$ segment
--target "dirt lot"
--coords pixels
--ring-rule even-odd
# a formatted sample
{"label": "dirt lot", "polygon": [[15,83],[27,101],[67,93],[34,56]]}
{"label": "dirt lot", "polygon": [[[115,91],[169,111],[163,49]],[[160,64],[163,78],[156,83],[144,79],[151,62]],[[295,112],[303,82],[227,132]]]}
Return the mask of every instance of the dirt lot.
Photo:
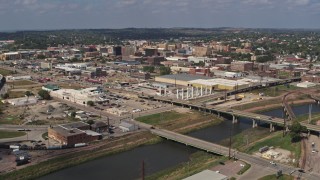
{"label": "dirt lot", "polygon": [[222,174],[229,177],[233,177],[237,176],[237,173],[243,168],[242,166],[246,164],[247,163],[245,163],[241,161],[229,161],[225,162],[225,165],[222,165],[220,164],[210,169],[211,170],[215,171],[219,171]]}

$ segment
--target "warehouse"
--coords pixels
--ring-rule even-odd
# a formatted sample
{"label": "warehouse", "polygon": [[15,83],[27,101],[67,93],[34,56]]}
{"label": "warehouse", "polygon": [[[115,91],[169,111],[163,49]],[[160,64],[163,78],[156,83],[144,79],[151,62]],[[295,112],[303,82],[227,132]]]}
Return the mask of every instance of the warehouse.
{"label": "warehouse", "polygon": [[201,79],[213,79],[210,77],[202,76],[198,75],[182,74],[169,74],[171,75],[167,75],[156,77],[155,76],[155,81],[158,82],[173,84],[185,86],[190,86],[189,80],[190,81]]}
{"label": "warehouse", "polygon": [[250,83],[244,82],[240,80],[231,80],[225,79],[218,78],[214,79],[204,80],[200,79],[187,82],[192,85],[190,86],[197,87],[201,87],[208,88],[214,90],[232,90],[239,89],[247,87],[249,87]]}
{"label": "warehouse", "polygon": [[71,123],[48,128],[48,137],[53,139],[59,142],[60,144],[65,145],[72,145],[80,143],[86,143],[92,141],[101,139],[101,134],[95,132],[90,130],[90,125],[86,123],[80,122],[74,122],[76,123]]}
{"label": "warehouse", "polygon": [[35,97],[20,97],[22,98],[18,98],[10,99],[6,100],[6,102],[14,106],[18,106],[33,105],[37,103],[38,101],[39,100]]}
{"label": "warehouse", "polygon": [[105,94],[100,90],[102,89],[94,87],[93,88],[89,88],[80,90],[68,89],[62,89],[50,92],[50,95],[55,98],[58,98],[70,101],[74,103],[80,104],[83,105],[87,105],[87,101],[91,101],[95,102],[102,101],[106,100],[101,97]]}

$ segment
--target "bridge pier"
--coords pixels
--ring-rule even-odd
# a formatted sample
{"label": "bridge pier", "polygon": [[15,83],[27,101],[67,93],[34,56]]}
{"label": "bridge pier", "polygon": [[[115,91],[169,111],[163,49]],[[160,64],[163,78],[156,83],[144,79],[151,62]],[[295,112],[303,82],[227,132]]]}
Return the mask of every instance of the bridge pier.
{"label": "bridge pier", "polygon": [[275,130],[275,129],[272,123],[270,123],[270,132],[274,132]]}
{"label": "bridge pier", "polygon": [[220,112],[217,112],[217,116],[220,118],[221,117]]}
{"label": "bridge pier", "polygon": [[184,98],[184,89],[182,87],[182,101]]}
{"label": "bridge pier", "polygon": [[194,98],[194,87],[192,87],[191,90],[191,97]]}
{"label": "bridge pier", "polygon": [[189,97],[189,88],[187,88],[187,96],[186,98],[188,101]]}
{"label": "bridge pier", "polygon": [[232,123],[234,124],[238,122],[238,121],[237,117],[233,115]]}
{"label": "bridge pier", "polygon": [[256,120],[254,119],[252,119],[253,123],[252,128],[256,128],[257,126]]}

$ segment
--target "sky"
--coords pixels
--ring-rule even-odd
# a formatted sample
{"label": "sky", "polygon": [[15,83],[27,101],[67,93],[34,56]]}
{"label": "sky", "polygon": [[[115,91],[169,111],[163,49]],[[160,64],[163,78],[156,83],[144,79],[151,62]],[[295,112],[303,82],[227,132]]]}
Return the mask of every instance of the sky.
{"label": "sky", "polygon": [[229,27],[260,28],[320,28],[320,0],[0,0],[0,31],[14,30],[59,29],[87,29],[110,28],[126,28],[130,27],[145,28],[195,27],[202,28]]}

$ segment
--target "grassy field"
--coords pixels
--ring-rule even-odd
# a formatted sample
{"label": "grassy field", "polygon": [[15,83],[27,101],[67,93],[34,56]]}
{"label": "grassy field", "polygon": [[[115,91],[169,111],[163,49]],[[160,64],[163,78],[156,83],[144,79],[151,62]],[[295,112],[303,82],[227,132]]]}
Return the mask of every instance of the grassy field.
{"label": "grassy field", "polygon": [[17,81],[7,82],[8,85],[20,86],[31,85],[38,84],[34,82],[29,80],[19,80],[21,81]]}
{"label": "grassy field", "polygon": [[175,111],[171,110],[173,111],[169,111],[161,113],[145,116],[137,118],[136,120],[147,124],[154,125],[158,127],[163,128],[168,130],[172,130],[181,133],[186,133],[196,129],[203,128],[207,126],[214,125],[219,123],[223,120],[211,114],[207,114],[197,111],[179,112]]}
{"label": "grassy field", "polygon": [[265,97],[266,96],[274,97],[279,96],[293,90],[301,89],[300,88],[292,85],[287,86],[285,85],[279,85],[279,86],[263,88],[264,89],[256,90],[252,91],[252,93],[256,93],[256,94],[260,93],[264,93]]}
{"label": "grassy field", "polygon": [[35,120],[37,121],[28,122],[27,125],[43,125],[48,124],[48,122],[43,120]]}
{"label": "grassy field", "polygon": [[269,175],[261,178],[258,180],[294,180],[294,178],[295,177],[291,176],[285,174],[280,177],[278,178],[277,179],[276,175]]}
{"label": "grassy field", "polygon": [[192,154],[189,161],[181,164],[175,167],[164,170],[149,176],[145,179],[149,179],[151,180],[155,179],[159,180],[176,179],[182,179],[202,171],[216,165],[221,161],[225,161],[228,159],[225,157],[221,157],[210,154],[200,151],[197,152],[193,154]]}
{"label": "grassy field", "polygon": [[9,115],[3,114],[1,115],[0,116],[0,124],[7,124],[18,125],[22,123],[22,122],[17,115]]}
{"label": "grassy field", "polygon": [[[318,120],[319,122],[320,118],[320,113],[313,113],[311,117],[311,124],[314,124],[315,125]],[[305,115],[301,115],[296,118],[297,121],[301,122],[306,121],[308,122],[309,118],[309,114],[303,114]]]}
{"label": "grassy field", "polygon": [[[239,149],[237,150],[243,151],[250,146],[250,144],[257,141],[270,135],[269,129],[267,128],[258,127],[256,128],[251,128],[247,129],[236,135],[232,137],[232,148]],[[226,139],[222,141],[218,144],[222,144],[224,146],[229,146],[229,139]]]}
{"label": "grassy field", "polygon": [[14,74],[14,72],[6,69],[0,68],[0,74],[4,76],[6,76]]}
{"label": "grassy field", "polygon": [[25,91],[9,91],[8,93],[9,95],[10,100],[12,98],[16,98],[25,97]]}
{"label": "grassy field", "polygon": [[[239,106],[233,107],[233,109],[242,110],[249,109],[257,107],[265,106],[269,105],[280,104],[282,102],[282,99],[280,98],[276,99],[273,99],[261,101],[245,104]],[[274,107],[277,108],[279,107]],[[278,105],[280,106],[282,105]]]}
{"label": "grassy field", "polygon": [[253,144],[253,145],[245,149],[244,151],[251,154],[258,151],[259,149],[260,148],[266,146],[272,146],[276,148],[279,148],[287,150],[294,154],[294,158],[297,160],[299,159],[301,152],[301,146],[300,142],[294,143],[291,142],[291,138],[288,134],[284,137],[282,137],[282,132],[277,132],[277,134],[275,135]]}
{"label": "grassy field", "polygon": [[27,133],[24,132],[14,131],[8,131],[0,130],[0,139],[11,138],[23,136]]}
{"label": "grassy field", "polygon": [[179,113],[175,111],[169,111],[167,112],[166,112],[155,114],[150,115],[137,118],[135,119],[138,121],[148,124],[153,125],[157,125],[165,123],[169,121],[173,121],[182,118],[186,118],[189,116],[186,114]]}

